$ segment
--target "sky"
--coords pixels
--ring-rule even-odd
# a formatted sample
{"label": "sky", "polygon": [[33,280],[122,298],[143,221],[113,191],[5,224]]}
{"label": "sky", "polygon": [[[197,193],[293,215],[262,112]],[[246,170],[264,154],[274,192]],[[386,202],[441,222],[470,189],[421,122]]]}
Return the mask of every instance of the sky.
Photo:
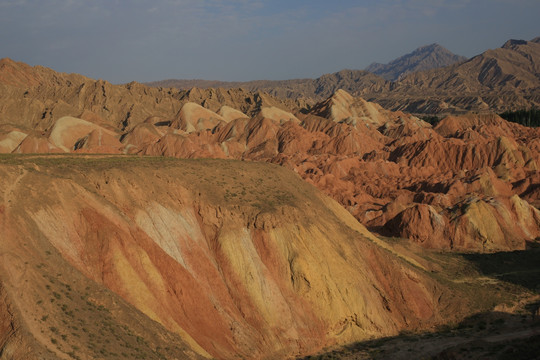
{"label": "sky", "polygon": [[260,79],[277,80],[297,78],[311,78],[345,69],[362,69],[374,62],[386,63],[421,46],[436,42],[457,54],[471,57],[488,49],[502,46],[510,38],[530,40],[540,35],[540,0],[333,0],[48,0],[0,0],[0,58],[6,57],[33,65],[43,65],[60,72],[77,73],[114,83],[143,82],[167,79],[199,79],[233,81],[243,81]]}

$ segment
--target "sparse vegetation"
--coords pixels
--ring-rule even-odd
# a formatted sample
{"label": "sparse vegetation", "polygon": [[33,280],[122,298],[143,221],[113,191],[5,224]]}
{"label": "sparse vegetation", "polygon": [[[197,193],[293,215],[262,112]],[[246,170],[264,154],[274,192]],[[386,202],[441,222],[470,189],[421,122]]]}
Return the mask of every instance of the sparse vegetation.
{"label": "sparse vegetation", "polygon": [[[15,154],[0,154],[0,164],[27,165],[33,164],[49,168],[54,168],[56,172],[78,170],[85,172],[89,169],[99,171],[116,168],[130,169],[135,162],[139,166],[164,167],[171,166],[180,166],[183,170],[183,179],[178,179],[190,185],[196,184],[203,191],[199,192],[208,195],[215,194],[211,200],[227,204],[231,202],[241,205],[249,205],[257,207],[263,212],[272,211],[282,205],[289,205],[294,206],[298,200],[294,194],[298,189],[293,188],[284,189],[282,185],[291,182],[282,177],[291,175],[276,165],[250,162],[248,166],[244,161],[232,160],[196,159],[181,159],[166,157],[106,155],[85,157],[80,155],[67,154],[43,154],[37,155]],[[201,177],[200,172],[211,167],[215,172],[211,176]],[[28,170],[32,169],[31,165]]]}
{"label": "sparse vegetation", "polygon": [[421,119],[422,120],[432,125],[433,126],[437,125],[441,120],[437,115],[425,115],[427,116],[422,116]]}
{"label": "sparse vegetation", "polygon": [[[132,319],[132,315],[126,316],[126,304],[121,306],[122,310],[118,310],[118,305],[113,305],[117,308],[114,315],[109,306],[119,301],[111,302],[112,293],[101,290],[97,292],[95,288],[88,286],[82,286],[80,275],[68,274],[63,271],[56,272],[59,266],[49,267],[44,264],[35,268],[42,282],[39,295],[50,297],[51,304],[45,303],[40,299],[36,298],[36,310],[47,313],[38,315],[35,320],[41,324],[40,333],[47,337],[56,350],[72,359],[78,360],[85,358],[138,359],[155,359],[184,358],[182,347],[173,346],[168,350],[156,350],[170,334],[162,331],[158,337],[153,334],[147,339],[147,330],[140,321],[144,316],[137,320]],[[145,326],[157,327],[155,323],[151,322]],[[54,278],[48,270],[54,268]],[[176,342],[183,343],[177,337],[172,343]],[[69,296],[73,293],[81,294],[81,296]]]}
{"label": "sparse vegetation", "polygon": [[500,114],[499,115],[506,120],[512,122],[520,124],[525,126],[532,127],[540,127],[540,109],[534,109],[525,110],[525,109],[514,111],[507,111]]}

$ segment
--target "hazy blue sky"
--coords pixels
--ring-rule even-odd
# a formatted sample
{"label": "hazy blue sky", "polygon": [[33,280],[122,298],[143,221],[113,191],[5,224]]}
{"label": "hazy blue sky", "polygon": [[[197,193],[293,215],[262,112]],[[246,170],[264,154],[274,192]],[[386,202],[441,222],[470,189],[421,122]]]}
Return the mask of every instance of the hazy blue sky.
{"label": "hazy blue sky", "polygon": [[135,80],[140,82],[172,78],[228,80],[279,79],[314,77],[346,68],[361,69],[373,62],[387,62],[420,46],[437,42],[453,52],[470,57],[488,49],[499,47],[509,38],[530,39],[540,35],[540,0],[381,0],[377,1],[349,0],[57,0],[0,0],[0,57],[7,57],[34,65],[44,65],[63,72],[74,72],[119,83]]}

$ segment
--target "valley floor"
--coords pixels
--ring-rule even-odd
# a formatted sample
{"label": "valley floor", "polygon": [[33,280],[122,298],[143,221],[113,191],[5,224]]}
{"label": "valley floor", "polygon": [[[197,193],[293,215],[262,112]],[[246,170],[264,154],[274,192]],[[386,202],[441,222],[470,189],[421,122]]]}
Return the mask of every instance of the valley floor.
{"label": "valley floor", "polygon": [[[514,293],[517,297],[504,299],[501,304],[494,306],[493,310],[478,313],[468,317],[456,324],[448,324],[427,332],[403,332],[397,336],[380,338],[352,344],[302,358],[303,359],[338,359],[342,360],[371,359],[436,359],[440,360],[457,359],[538,359],[540,352],[540,249],[536,247],[523,251],[506,252],[493,254],[435,254],[440,259],[451,259],[446,266],[448,279],[458,284],[464,284],[478,290],[477,300],[482,301],[489,301],[489,297],[483,291],[489,288],[497,290],[498,294],[504,297]],[[458,272],[464,275],[457,276]]]}

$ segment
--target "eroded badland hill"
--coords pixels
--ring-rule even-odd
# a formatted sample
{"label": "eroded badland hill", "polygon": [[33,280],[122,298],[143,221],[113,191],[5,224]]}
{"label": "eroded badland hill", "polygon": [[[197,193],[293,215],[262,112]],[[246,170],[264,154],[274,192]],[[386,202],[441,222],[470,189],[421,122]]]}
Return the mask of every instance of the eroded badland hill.
{"label": "eroded badland hill", "polygon": [[6,80],[1,88],[4,125],[0,129],[0,151],[7,153],[99,153],[157,155],[190,158],[202,157],[261,161],[275,163],[291,169],[339,202],[364,225],[384,235],[405,237],[427,248],[474,251],[495,251],[523,249],[540,235],[540,215],[538,209],[539,130],[507,122],[494,114],[454,116],[445,118],[435,127],[407,113],[390,111],[340,90],[327,99],[301,111],[287,103],[263,93],[219,89],[180,91],[148,88],[138,83],[118,86],[73,75],[67,75],[4,60],[4,73],[17,75],[26,85]]}
{"label": "eroded badland hill", "polygon": [[[493,113],[450,116],[433,126],[405,112],[391,111],[340,89],[309,107],[302,101],[282,100],[265,93],[234,89],[179,90],[147,87],[136,83],[117,85],[3,59],[0,63],[0,154],[0,272],[0,359],[186,358],[288,358],[308,355],[342,346],[337,356],[376,356],[379,344],[388,358],[405,355],[402,334],[423,334],[415,351],[425,345],[424,356],[460,355],[457,346],[472,349],[466,340],[474,333],[499,346],[509,340],[524,341],[532,336],[536,320],[513,321],[522,314],[532,314],[538,309],[538,239],[540,235],[539,188],[540,130],[509,123]],[[487,339],[484,329],[511,336]],[[454,325],[469,331],[452,335]],[[451,335],[440,339],[440,329],[447,329]],[[391,336],[385,344],[368,342]],[[496,315],[510,316],[503,325]]]}
{"label": "eroded badland hill", "polygon": [[496,289],[478,275],[451,273],[455,260],[437,261],[419,248],[374,237],[342,207],[291,172],[275,165],[223,160],[180,160],[161,158],[50,155],[2,157],[0,168],[4,202],[0,210],[3,235],[1,245],[2,316],[4,323],[2,354],[19,358],[180,358],[217,357],[280,358],[312,353],[320,348],[410,331],[432,329],[503,302],[512,302],[528,291],[501,281]]}

